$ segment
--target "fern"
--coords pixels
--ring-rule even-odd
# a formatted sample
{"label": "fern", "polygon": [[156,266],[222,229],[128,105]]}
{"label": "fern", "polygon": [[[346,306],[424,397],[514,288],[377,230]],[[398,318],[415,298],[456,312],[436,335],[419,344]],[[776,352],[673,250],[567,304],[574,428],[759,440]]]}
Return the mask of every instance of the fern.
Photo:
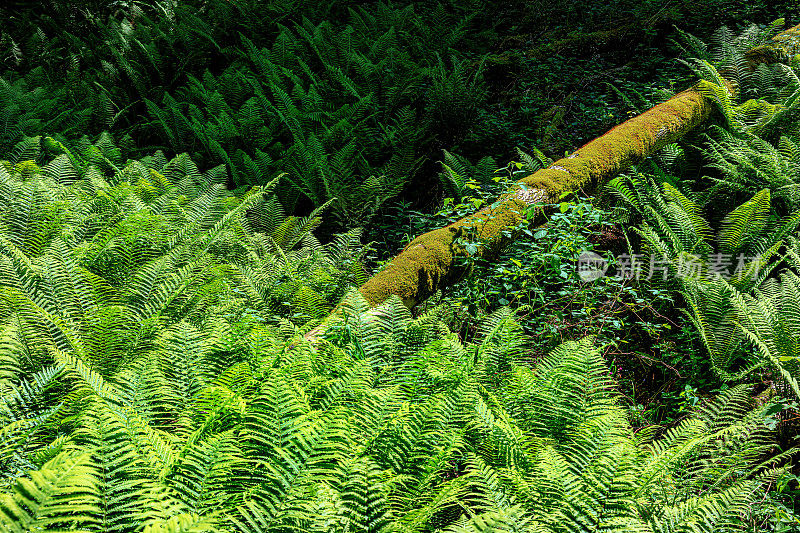
{"label": "fern", "polygon": [[31,472],[30,477],[20,478],[13,487],[10,493],[3,494],[0,506],[0,520],[7,531],[29,531],[33,529],[66,529],[86,532],[91,531],[96,522],[99,509],[99,502],[96,495],[98,482],[96,469],[91,463],[90,454],[63,452],[45,464],[41,469]]}

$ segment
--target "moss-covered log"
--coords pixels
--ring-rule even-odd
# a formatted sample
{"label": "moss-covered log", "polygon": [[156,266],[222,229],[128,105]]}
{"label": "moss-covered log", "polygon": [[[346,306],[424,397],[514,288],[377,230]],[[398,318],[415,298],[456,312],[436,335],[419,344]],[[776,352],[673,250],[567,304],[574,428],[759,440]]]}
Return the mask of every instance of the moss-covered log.
{"label": "moss-covered log", "polygon": [[704,121],[711,111],[711,105],[696,91],[688,90],[638,116],[627,121],[587,144],[569,156],[517,182],[514,188],[489,207],[445,227],[421,235],[413,241],[381,271],[359,289],[370,305],[377,305],[392,295],[398,295],[408,307],[415,305],[462,274],[456,266],[456,257],[463,252],[456,243],[459,236],[470,234],[477,236],[481,246],[476,253],[486,256],[496,252],[511,231],[519,225],[531,205],[543,207],[556,202],[563,193],[581,191],[588,193],[620,172],[681,137]]}

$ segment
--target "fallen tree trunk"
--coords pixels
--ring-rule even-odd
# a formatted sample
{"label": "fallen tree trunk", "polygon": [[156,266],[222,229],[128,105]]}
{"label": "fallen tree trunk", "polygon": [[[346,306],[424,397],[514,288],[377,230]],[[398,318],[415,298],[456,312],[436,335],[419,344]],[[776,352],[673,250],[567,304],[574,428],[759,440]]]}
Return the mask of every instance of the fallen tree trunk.
{"label": "fallen tree trunk", "polygon": [[[711,104],[695,90],[688,90],[638,116],[627,121],[587,144],[569,156],[517,182],[513,188],[492,205],[447,226],[424,234],[416,238],[382,270],[365,283],[359,290],[372,306],[378,305],[392,295],[398,295],[408,307],[412,307],[460,276],[459,268],[454,268],[456,257],[464,251],[455,242],[458,237],[470,234],[480,237],[476,255],[489,256],[496,252],[508,237],[508,232],[519,226],[531,205],[545,206],[556,202],[563,193],[582,191],[588,193],[632,165],[641,161],[664,146],[675,141],[706,120],[711,111]],[[537,217],[542,217],[544,210],[540,208]]]}
{"label": "fallen tree trunk", "polygon": [[[460,278],[465,273],[457,264],[457,258],[466,254],[458,241],[459,237],[477,237],[478,248],[472,255],[491,257],[510,239],[532,206],[536,206],[536,221],[543,221],[547,205],[556,203],[564,193],[581,192],[587,194],[628,168],[682,137],[705,121],[712,111],[712,104],[696,90],[690,89],[617,126],[602,136],[588,143],[570,155],[520,180],[494,204],[449,225],[426,233],[416,238],[381,270],[360,287],[359,291],[370,305],[375,307],[394,295],[398,296],[406,306],[411,307]],[[783,60],[800,52],[800,25],[779,34],[771,44],[753,49],[752,63]],[[307,338],[315,338],[324,325],[307,334]]]}

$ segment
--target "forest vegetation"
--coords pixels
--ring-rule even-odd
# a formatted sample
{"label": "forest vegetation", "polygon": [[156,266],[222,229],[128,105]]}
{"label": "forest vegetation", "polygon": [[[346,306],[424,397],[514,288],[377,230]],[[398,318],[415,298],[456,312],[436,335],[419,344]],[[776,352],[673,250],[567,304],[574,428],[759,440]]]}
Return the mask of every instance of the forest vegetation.
{"label": "forest vegetation", "polygon": [[0,531],[167,532],[673,533],[800,532],[800,7],[791,0],[632,1],[355,0],[6,0],[0,14]]}

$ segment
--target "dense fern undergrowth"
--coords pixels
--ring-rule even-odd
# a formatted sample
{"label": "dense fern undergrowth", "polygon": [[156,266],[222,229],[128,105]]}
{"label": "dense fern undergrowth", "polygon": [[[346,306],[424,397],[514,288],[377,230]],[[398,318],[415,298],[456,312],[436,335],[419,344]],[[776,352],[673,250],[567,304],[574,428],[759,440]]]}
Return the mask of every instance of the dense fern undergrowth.
{"label": "dense fern undergrowth", "polygon": [[[800,312],[800,63],[797,57],[752,68],[745,54],[784,27],[768,17],[793,12],[777,4],[708,2],[697,8],[616,2],[581,10],[561,5],[473,2],[436,3],[144,2],[47,3],[47,11],[16,1],[2,8],[14,26],[2,29],[0,179],[0,531],[195,532],[725,532],[800,531],[797,452]],[[593,130],[566,132],[569,114],[539,108],[508,117],[507,105],[574,101],[525,84],[576,46],[616,49],[633,37],[640,52],[686,11],[684,22],[710,35],[711,46],[680,30],[669,30],[685,59],[643,86],[620,81],[613,91],[624,105],[583,107],[603,125],[668,95],[664,81],[683,83],[688,70],[717,111],[706,126],[617,177],[594,197],[564,195],[544,226],[510,228],[517,237],[494,260],[470,255],[480,236],[462,239],[464,278],[410,311],[396,296],[372,309],[356,289],[408,238],[489,206],[515,179],[552,164],[550,157]],[[617,35],[559,34],[560,24],[543,22],[541,35],[523,32],[535,12],[575,17],[577,27],[610,20]],[[761,23],[712,32],[694,17],[725,11],[734,25],[756,15]],[[598,279],[585,279],[575,262],[589,251],[608,268]],[[510,71],[523,95],[501,94]],[[537,116],[539,124],[515,131],[514,123]]]}
{"label": "dense fern undergrowth", "polygon": [[[525,356],[530,340],[507,307],[484,318],[468,343],[452,332],[454,309],[445,303],[415,317],[396,299],[372,311],[356,292],[344,297],[344,320],[331,326],[322,342],[314,347],[301,338],[302,326],[362,274],[353,235],[342,235],[333,246],[323,247],[310,234],[314,220],[273,220],[271,187],[253,189],[238,197],[225,191],[218,168],[202,174],[185,155],[168,161],[161,154],[121,164],[118,150],[106,138],[74,152],[50,139],[29,140],[0,171],[2,201],[2,341],[3,493],[0,514],[4,530],[168,531],[375,530],[665,530],[691,526],[716,530],[760,523],[757,502],[785,468],[769,426],[769,417],[747,386],[735,387],[667,431],[632,431],[606,365],[591,338],[564,344],[532,366]],[[40,168],[40,143],[58,154]]]}

